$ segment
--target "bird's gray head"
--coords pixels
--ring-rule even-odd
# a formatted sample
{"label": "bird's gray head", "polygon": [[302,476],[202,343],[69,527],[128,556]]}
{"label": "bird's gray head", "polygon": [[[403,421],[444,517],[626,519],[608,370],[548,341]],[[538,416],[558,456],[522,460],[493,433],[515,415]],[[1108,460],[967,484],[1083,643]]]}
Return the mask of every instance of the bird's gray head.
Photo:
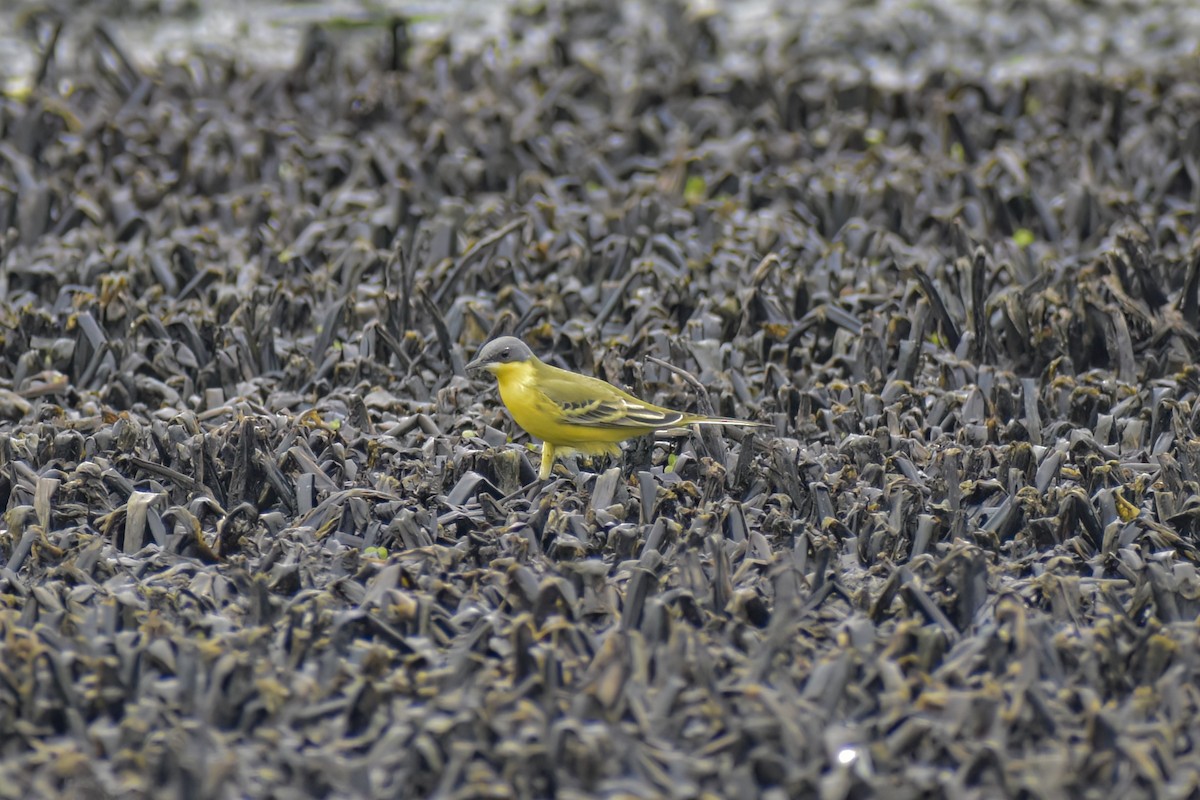
{"label": "bird's gray head", "polygon": [[534,354],[528,346],[519,339],[511,336],[504,336],[486,343],[480,350],[475,359],[466,365],[466,370],[486,369],[494,373],[505,364],[524,362],[534,358]]}

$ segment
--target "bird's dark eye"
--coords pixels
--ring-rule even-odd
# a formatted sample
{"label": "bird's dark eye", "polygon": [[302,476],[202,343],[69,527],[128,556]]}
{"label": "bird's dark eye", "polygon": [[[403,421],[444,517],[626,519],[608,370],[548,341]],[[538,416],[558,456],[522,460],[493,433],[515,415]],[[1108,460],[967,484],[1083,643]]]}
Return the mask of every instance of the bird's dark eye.
{"label": "bird's dark eye", "polygon": [[502,351],[501,356],[502,359],[507,359],[510,355],[510,348],[506,348]]}

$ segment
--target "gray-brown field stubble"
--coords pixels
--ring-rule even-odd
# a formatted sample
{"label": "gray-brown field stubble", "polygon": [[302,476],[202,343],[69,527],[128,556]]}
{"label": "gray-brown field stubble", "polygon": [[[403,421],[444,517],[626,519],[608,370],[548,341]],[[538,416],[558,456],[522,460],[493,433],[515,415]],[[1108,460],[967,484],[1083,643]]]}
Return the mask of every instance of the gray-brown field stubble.
{"label": "gray-brown field stubble", "polygon": [[[0,501],[0,797],[862,797],[1188,797],[1200,792],[1198,615],[1200,254],[1192,238],[1200,192],[1200,119],[1195,16],[1188,8],[991,2],[969,13],[915,3],[775,20],[735,36],[731,20],[649,3],[612,11],[600,1],[514,16],[498,43],[469,51],[384,30],[349,40],[317,30],[290,71],[255,71],[209,54],[142,71],[102,29],[74,54],[47,57],[32,95],[0,101]],[[620,462],[596,462],[546,484],[531,482],[536,459],[486,380],[468,381],[461,366],[496,332],[519,334],[550,362],[610,379],[659,404],[771,422],[754,440],[715,432],[628,447]],[[55,20],[30,20],[49,44]]]}

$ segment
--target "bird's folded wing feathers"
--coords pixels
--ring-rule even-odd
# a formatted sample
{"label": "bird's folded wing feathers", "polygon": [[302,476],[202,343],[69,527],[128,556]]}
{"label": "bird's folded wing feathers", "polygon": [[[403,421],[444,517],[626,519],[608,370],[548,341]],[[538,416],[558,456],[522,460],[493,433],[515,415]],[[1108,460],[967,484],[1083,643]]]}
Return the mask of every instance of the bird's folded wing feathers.
{"label": "bird's folded wing feathers", "polygon": [[544,395],[560,412],[564,423],[609,428],[637,428],[649,430],[671,427],[686,419],[683,413],[659,408],[627,395],[599,379],[571,374],[560,375],[558,370],[547,370],[539,376],[538,387]]}
{"label": "bird's folded wing feathers", "polygon": [[614,400],[592,400],[558,405],[566,422],[592,426],[626,428],[630,427],[659,429],[679,424],[684,417],[683,413],[672,411],[665,411],[644,405],[630,402],[618,398]]}

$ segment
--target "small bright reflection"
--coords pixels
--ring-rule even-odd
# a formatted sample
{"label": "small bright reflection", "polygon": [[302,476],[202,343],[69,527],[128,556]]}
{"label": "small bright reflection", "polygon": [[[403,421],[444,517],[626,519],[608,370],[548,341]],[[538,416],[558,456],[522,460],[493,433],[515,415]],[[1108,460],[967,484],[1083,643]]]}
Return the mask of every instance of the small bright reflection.
{"label": "small bright reflection", "polygon": [[850,764],[858,758],[858,751],[854,748],[844,748],[838,752],[837,757],[839,764],[846,765]]}

